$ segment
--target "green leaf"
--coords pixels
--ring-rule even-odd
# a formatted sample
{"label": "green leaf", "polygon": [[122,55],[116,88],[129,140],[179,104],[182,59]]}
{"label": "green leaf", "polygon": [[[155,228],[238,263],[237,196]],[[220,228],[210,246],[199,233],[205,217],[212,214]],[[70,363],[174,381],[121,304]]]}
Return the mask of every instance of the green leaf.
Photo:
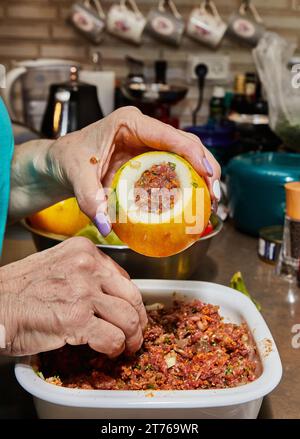
{"label": "green leaf", "polygon": [[173,171],[176,169],[176,164],[172,162],[168,162],[168,164]]}
{"label": "green leaf", "polygon": [[149,370],[152,371],[153,370],[153,366],[151,364],[147,364],[144,368],[145,371]]}
{"label": "green leaf", "polygon": [[251,299],[259,311],[261,311],[261,307],[260,303],[251,296],[246,286],[241,272],[236,272],[232,277],[230,281],[230,287],[240,292]]}

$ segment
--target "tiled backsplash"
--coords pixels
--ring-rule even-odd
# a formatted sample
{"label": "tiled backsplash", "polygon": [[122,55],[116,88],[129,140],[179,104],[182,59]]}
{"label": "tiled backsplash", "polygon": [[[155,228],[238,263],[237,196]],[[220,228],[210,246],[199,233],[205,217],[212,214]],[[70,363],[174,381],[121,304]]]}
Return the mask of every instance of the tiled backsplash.
{"label": "tiled backsplash", "polygon": [[[0,62],[8,67],[12,66],[14,60],[20,60],[39,57],[46,57],[65,58],[78,60],[85,64],[89,63],[93,46],[74,31],[66,21],[73,0],[0,0]],[[100,46],[104,61],[104,69],[114,69],[119,77],[123,77],[126,73],[126,68],[123,57],[128,54],[144,59],[149,66],[163,51],[163,56],[168,60],[171,69],[170,76],[173,80],[186,80],[186,62],[188,54],[209,53],[215,52],[185,37],[180,48],[176,49],[161,45],[146,37],[144,44],[140,47],[136,47],[106,35],[104,41]],[[278,32],[289,40],[298,43],[300,42],[300,0],[253,0],[268,29]],[[232,78],[235,72],[253,70],[251,50],[225,38],[216,53],[230,55]],[[196,88],[192,86],[186,99],[183,103],[177,106],[175,112],[181,115],[182,124],[190,122],[190,116],[197,94]],[[214,0],[220,13],[225,20],[240,4],[239,0]],[[194,6],[200,4],[201,0],[176,0],[175,2],[185,19]],[[145,15],[149,9],[159,2],[154,0],[136,0],[140,8]],[[108,0],[101,0],[106,12],[113,2]],[[212,89],[208,86],[206,90],[206,101],[209,97]],[[205,107],[201,113],[205,114]]]}

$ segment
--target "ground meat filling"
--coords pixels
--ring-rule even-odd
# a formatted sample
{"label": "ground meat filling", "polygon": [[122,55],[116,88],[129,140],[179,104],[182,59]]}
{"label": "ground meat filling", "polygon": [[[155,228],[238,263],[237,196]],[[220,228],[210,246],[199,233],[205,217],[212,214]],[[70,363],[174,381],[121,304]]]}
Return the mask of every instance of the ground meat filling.
{"label": "ground meat filling", "polygon": [[167,162],[153,165],[150,169],[146,170],[135,184],[135,203],[140,209],[150,213],[156,213],[160,214],[165,211],[173,208],[179,196],[180,184],[176,170],[176,163]]}
{"label": "ground meat filling", "polygon": [[131,356],[122,355],[115,360],[111,360],[87,347],[83,346],[66,346],[58,350],[46,353],[40,355],[41,362],[40,369],[49,382],[71,388],[91,389],[128,390],[141,390],[152,389],[161,390],[218,389],[239,386],[255,380],[261,372],[260,362],[257,355],[256,346],[245,324],[224,323],[218,312],[218,307],[195,300],[189,303],[175,302],[172,308],[148,311],[149,322],[144,335],[144,343],[139,352]]}

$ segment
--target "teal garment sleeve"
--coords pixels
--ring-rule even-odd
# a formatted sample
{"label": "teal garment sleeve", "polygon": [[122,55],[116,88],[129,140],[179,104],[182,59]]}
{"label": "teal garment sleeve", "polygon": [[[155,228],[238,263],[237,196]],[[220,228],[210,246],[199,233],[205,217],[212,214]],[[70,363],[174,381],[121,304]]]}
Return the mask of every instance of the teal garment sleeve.
{"label": "teal garment sleeve", "polygon": [[3,102],[0,97],[0,256],[1,254],[7,217],[9,203],[10,183],[10,174],[11,162],[13,154],[14,145],[12,129],[8,113]]}

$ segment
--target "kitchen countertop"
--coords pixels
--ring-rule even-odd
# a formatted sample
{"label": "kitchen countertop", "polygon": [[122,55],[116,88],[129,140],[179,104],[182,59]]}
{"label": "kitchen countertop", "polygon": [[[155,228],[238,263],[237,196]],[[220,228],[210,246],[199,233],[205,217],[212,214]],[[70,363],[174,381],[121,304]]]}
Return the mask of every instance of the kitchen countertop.
{"label": "kitchen countertop", "polygon": [[[226,223],[221,234],[213,240],[209,249],[207,258],[203,261],[199,261],[199,270],[193,275],[193,280],[205,280],[227,285],[233,273],[240,270],[243,274],[248,288],[253,296],[261,302],[263,315],[273,335],[280,353],[283,365],[283,378],[277,389],[264,399],[263,405],[259,416],[263,418],[300,418],[300,349],[292,348],[292,326],[300,323],[300,289],[291,285],[274,275],[274,267],[259,260],[256,253],[257,240],[235,230],[231,224]],[[13,372],[13,360],[0,357],[0,418],[32,418],[36,417],[31,398],[17,385]],[[17,225],[8,228],[3,250],[2,265],[15,261],[35,252],[35,248],[29,233]]]}

